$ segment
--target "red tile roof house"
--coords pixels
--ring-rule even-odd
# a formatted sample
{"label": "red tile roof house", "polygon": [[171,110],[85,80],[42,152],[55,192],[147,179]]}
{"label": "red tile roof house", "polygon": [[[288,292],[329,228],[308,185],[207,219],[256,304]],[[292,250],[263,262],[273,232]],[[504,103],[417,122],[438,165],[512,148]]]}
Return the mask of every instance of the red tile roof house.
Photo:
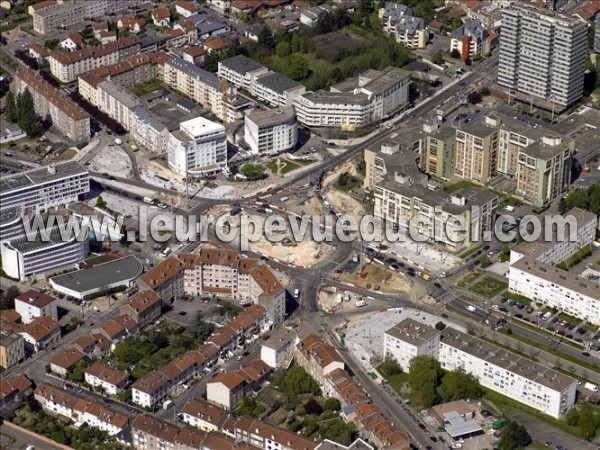
{"label": "red tile roof house", "polygon": [[115,395],[124,390],[129,383],[129,373],[124,370],[118,370],[98,361],[97,361],[85,370],[84,376],[86,383],[94,387],[101,387],[105,394]]}
{"label": "red tile roof house", "polygon": [[326,385],[327,380],[326,376],[337,369],[345,370],[345,365],[342,358],[334,347],[320,340],[320,338],[314,335],[309,335],[298,344],[294,352],[297,361],[322,387]]}
{"label": "red tile roof house", "polygon": [[170,22],[170,14],[169,9],[164,7],[160,7],[155,9],[151,11],[151,15],[154,25],[160,27],[165,27],[169,26]]}
{"label": "red tile roof house", "polygon": [[218,374],[207,382],[206,389],[207,400],[211,403],[218,405],[229,410],[234,408],[242,397],[248,395],[258,388],[264,379],[271,371],[270,367],[260,360],[256,360],[245,366],[233,371]]}
{"label": "red tile roof house", "polygon": [[138,323],[139,328],[142,328],[156,320],[161,314],[162,302],[158,294],[151,290],[145,290],[139,292],[130,298],[125,306],[121,307],[122,312],[128,315]]}
{"label": "red tile roof house", "polygon": [[0,380],[0,406],[6,405],[12,401],[20,401],[20,398],[28,396],[32,391],[32,383],[25,375],[17,375],[12,377],[3,377]]}
{"label": "red tile roof house", "polygon": [[191,16],[196,13],[198,9],[197,5],[188,1],[184,0],[180,0],[175,3],[175,9],[178,14],[186,18]]}
{"label": "red tile roof house", "polygon": [[22,335],[27,345],[35,352],[48,347],[58,342],[61,337],[61,328],[59,323],[55,320],[49,317],[37,317],[30,323],[25,326],[23,331],[18,334]]}
{"label": "red tile roof house", "polygon": [[75,347],[70,347],[65,349],[50,359],[49,364],[50,371],[64,378],[66,378],[78,362],[86,359],[86,355]]}

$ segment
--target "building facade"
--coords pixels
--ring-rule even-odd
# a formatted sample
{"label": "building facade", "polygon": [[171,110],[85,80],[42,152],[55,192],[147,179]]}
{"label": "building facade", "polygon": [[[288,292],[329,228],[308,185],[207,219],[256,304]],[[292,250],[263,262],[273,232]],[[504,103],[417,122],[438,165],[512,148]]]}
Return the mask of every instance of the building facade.
{"label": "building facade", "polygon": [[294,149],[298,141],[298,129],[296,116],[293,107],[285,107],[266,111],[260,110],[253,111],[245,116],[244,121],[245,125],[244,132],[244,139],[254,154],[276,154]]}
{"label": "building facade", "polygon": [[396,361],[405,372],[409,371],[411,359],[417,356],[425,356],[433,358],[437,360],[439,356],[439,351],[441,332],[430,327],[424,327],[421,323],[409,318],[397,324],[384,332],[384,360],[391,359]]}
{"label": "building facade", "polygon": [[34,318],[48,316],[58,321],[57,303],[55,298],[41,292],[31,289],[15,298],[15,310],[20,314],[22,322],[26,324],[30,323]]}
{"label": "building facade", "polygon": [[587,23],[575,17],[569,17],[547,10],[541,10],[532,5],[519,3],[503,10],[498,72],[498,84],[517,91],[531,97],[532,101],[539,99],[555,104],[562,110],[580,100],[583,94],[584,66],[587,55]]}
{"label": "building facade", "polygon": [[180,123],[180,129],[170,133],[167,147],[169,168],[174,172],[185,177],[203,176],[217,173],[227,168],[227,140],[224,126],[201,117],[196,118]]}
{"label": "building facade", "polygon": [[487,117],[470,122],[456,132],[455,156],[454,165],[454,176],[480,184],[485,184],[491,180],[497,172],[498,138],[498,123],[492,118]]}
{"label": "building facade", "polygon": [[25,356],[25,346],[23,337],[15,333],[4,333],[3,330],[0,334],[0,366],[7,369],[23,360]]}
{"label": "building facade", "polygon": [[43,120],[47,120],[68,138],[77,143],[83,142],[89,140],[90,136],[90,115],[78,105],[67,97],[63,96],[55,87],[51,85],[37,73],[28,69],[23,69],[16,72],[15,79],[17,92],[23,92],[26,88],[31,92],[34,102],[35,111]]}

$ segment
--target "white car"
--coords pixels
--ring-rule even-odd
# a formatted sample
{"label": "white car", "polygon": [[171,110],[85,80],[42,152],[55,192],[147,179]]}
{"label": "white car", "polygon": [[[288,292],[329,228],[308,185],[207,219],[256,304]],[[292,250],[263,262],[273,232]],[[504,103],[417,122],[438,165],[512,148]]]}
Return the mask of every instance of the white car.
{"label": "white car", "polygon": [[123,144],[123,141],[121,139],[117,138],[114,140],[115,144],[119,145]]}

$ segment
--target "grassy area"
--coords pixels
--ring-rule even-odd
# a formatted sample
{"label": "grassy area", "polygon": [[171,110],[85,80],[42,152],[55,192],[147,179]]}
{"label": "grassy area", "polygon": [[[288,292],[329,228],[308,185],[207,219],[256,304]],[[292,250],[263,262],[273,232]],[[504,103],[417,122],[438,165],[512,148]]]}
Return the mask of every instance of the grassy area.
{"label": "grassy area", "polygon": [[509,299],[523,304],[529,306],[531,305],[532,300],[524,296],[515,293],[509,292],[505,292],[504,296]]}
{"label": "grassy area", "polygon": [[489,276],[486,276],[475,284],[469,289],[470,291],[485,297],[488,298],[492,298],[499,294],[508,288],[508,284],[504,282]]}
{"label": "grassy area", "polygon": [[159,79],[154,79],[146,82],[135,85],[132,89],[133,93],[138,96],[142,96],[158,89],[162,86],[162,81]]}
{"label": "grassy area", "polygon": [[[595,365],[580,358],[578,358],[549,346],[545,345],[521,335],[516,336],[513,332],[511,336],[516,339],[541,350],[578,365],[593,371],[600,373],[600,369]],[[555,338],[557,337],[544,331],[520,321],[520,325],[531,328],[532,329],[539,333],[546,333]],[[500,329],[501,333],[509,335],[506,329]]]}
{"label": "grassy area", "polygon": [[468,249],[464,252],[460,254],[459,253],[459,257],[462,259],[465,259],[474,253],[482,248],[482,247],[486,244],[482,243],[475,246],[473,246]]}
{"label": "grassy area", "polygon": [[[279,166],[279,171],[281,174],[285,174],[301,167],[309,165],[316,161],[310,160],[294,160],[284,159]],[[271,167],[268,163],[267,166],[270,170],[272,166]],[[277,171],[273,172],[277,174]]]}
{"label": "grassy area", "polygon": [[482,272],[479,270],[474,270],[463,277],[457,281],[456,285],[461,288],[466,286],[470,284],[476,280],[480,276]]}
{"label": "grassy area", "polygon": [[451,194],[463,188],[472,187],[476,186],[475,184],[467,180],[463,180],[452,184],[446,184],[443,189],[445,193],[450,194]]}
{"label": "grassy area", "polygon": [[335,184],[336,189],[345,192],[349,192],[362,185],[362,180],[352,175],[347,172],[343,172],[338,178]]}
{"label": "grassy area", "polygon": [[277,174],[278,170],[278,166],[276,162],[274,161],[270,161],[264,165],[271,171],[272,174]]}

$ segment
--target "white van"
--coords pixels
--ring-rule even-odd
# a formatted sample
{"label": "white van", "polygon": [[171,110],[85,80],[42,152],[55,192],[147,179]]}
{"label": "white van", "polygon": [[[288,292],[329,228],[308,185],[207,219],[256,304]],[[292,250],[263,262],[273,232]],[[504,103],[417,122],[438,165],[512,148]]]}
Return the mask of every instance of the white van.
{"label": "white van", "polygon": [[294,291],[294,298],[298,299],[300,295],[300,291],[297,287]]}

